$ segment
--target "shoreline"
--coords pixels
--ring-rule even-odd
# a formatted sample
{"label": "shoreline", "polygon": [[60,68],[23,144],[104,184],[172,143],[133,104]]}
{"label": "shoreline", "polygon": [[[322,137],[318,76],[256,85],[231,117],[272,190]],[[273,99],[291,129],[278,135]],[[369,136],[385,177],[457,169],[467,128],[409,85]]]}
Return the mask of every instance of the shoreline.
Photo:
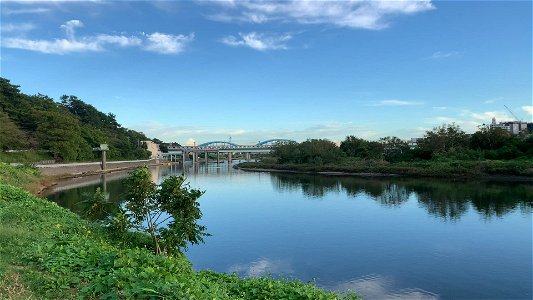
{"label": "shoreline", "polygon": [[[59,175],[41,175],[41,178],[37,184],[37,188],[30,191],[33,194],[37,196],[41,196],[45,191],[57,185],[60,181],[68,179],[77,178],[81,178],[90,176],[107,174],[124,171],[135,169],[140,166],[130,166],[126,167],[95,171],[90,171],[78,173],[67,173]],[[160,166],[167,166],[172,165],[177,163],[173,162],[165,162],[167,161],[145,165],[149,167]],[[62,167],[56,167],[60,169],[64,167]]]}
{"label": "shoreline", "polygon": [[479,180],[488,181],[511,182],[533,182],[533,177],[516,175],[506,175],[502,174],[498,175],[490,175],[470,176],[457,174],[453,175],[437,176],[427,176],[411,174],[384,173],[376,172],[356,172],[334,171],[315,171],[293,170],[287,169],[265,168],[260,168],[240,167],[238,163],[234,168],[247,172],[261,172],[293,174],[321,175],[326,176],[339,176],[369,178],[427,178],[440,179],[463,180]]}

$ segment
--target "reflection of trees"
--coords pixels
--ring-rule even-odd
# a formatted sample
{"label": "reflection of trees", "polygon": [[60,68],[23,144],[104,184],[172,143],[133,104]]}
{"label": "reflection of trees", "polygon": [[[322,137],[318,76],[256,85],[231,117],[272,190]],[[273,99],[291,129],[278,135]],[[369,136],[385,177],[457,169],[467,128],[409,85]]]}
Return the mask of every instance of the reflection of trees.
{"label": "reflection of trees", "polygon": [[470,207],[486,219],[502,216],[510,212],[519,210],[523,213],[533,213],[533,186],[527,182],[518,182],[510,183],[475,181],[455,181],[432,179],[394,178],[376,178],[342,177],[299,174],[280,174],[272,173],[271,178],[275,189],[281,191],[292,191],[301,189],[306,196],[321,197],[330,192],[338,193],[342,189],[349,197],[355,197],[359,195],[367,195],[382,205],[390,207],[399,207],[408,200],[411,194],[415,196],[419,203],[430,214],[448,220],[458,220],[467,212]]}
{"label": "reflection of trees", "polygon": [[279,191],[293,191],[301,189],[306,196],[318,198],[324,197],[327,193],[331,192],[340,193],[339,179],[337,178],[329,176],[313,175],[272,173],[270,178],[275,189]]}
{"label": "reflection of trees", "polygon": [[[83,214],[85,208],[84,204],[88,199],[94,195],[95,191],[98,186],[87,186],[85,187],[80,187],[58,192],[49,196],[48,199],[55,202],[61,206],[67,208],[72,211],[79,214]],[[106,187],[106,193],[109,197],[109,202],[119,204],[123,199],[125,188],[122,180],[115,180],[111,181],[108,181]],[[101,216],[99,217],[103,218],[106,216]]]}
{"label": "reflection of trees", "polygon": [[395,206],[399,206],[408,200],[409,196],[409,192],[407,190],[404,186],[393,183],[388,183],[382,193],[376,198],[381,204],[390,207]]}

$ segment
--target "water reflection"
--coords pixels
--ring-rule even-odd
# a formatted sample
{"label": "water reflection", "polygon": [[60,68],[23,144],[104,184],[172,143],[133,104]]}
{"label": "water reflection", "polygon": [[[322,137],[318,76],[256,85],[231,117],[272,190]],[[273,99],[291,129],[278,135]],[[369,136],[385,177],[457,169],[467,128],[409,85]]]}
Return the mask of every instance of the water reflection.
{"label": "water reflection", "polygon": [[[401,298],[405,299],[508,298],[531,298],[531,221],[533,186],[529,183],[465,182],[438,180],[398,178],[363,178],[272,173],[241,172],[228,164],[201,164],[165,167],[151,170],[153,180],[159,182],[166,176],[185,174],[192,186],[207,190],[201,201],[203,216],[202,221],[213,235],[202,245],[191,247],[187,254],[196,270],[207,269],[223,272],[235,272],[243,276],[273,275],[314,282],[321,287],[336,291],[356,290],[364,295],[366,299]],[[59,204],[79,212],[79,202],[84,192],[93,193],[97,187],[105,188],[111,201],[119,202],[124,194],[124,180],[128,172],[98,177],[72,180],[57,186],[57,193],[48,197]]]}
{"label": "water reflection", "polygon": [[229,273],[236,273],[242,276],[251,277],[265,276],[267,275],[276,274],[277,276],[281,276],[288,275],[294,273],[293,269],[289,261],[278,259],[271,259],[263,257],[255,261],[249,263],[235,264],[231,266],[227,271]]}
{"label": "water reflection", "polygon": [[387,277],[374,274],[370,274],[344,282],[336,285],[331,289],[340,292],[355,291],[365,299],[426,299],[428,300],[439,299],[439,295],[417,288],[404,288],[396,290],[395,287],[395,280],[389,276]]}
{"label": "water reflection", "polygon": [[519,210],[525,214],[533,213],[533,185],[527,182],[515,182],[507,183],[483,181],[453,181],[430,179],[384,178],[377,179],[373,178],[347,177],[298,174],[273,173],[271,177],[273,187],[280,192],[285,192],[301,190],[306,197],[320,198],[324,197],[329,193],[345,193],[348,197],[356,198],[362,195],[368,196],[382,205],[388,207],[399,207],[408,201],[411,196],[415,197],[419,205],[431,215],[447,220],[455,221],[459,219],[472,207],[487,220],[496,217],[500,217],[512,211]]}

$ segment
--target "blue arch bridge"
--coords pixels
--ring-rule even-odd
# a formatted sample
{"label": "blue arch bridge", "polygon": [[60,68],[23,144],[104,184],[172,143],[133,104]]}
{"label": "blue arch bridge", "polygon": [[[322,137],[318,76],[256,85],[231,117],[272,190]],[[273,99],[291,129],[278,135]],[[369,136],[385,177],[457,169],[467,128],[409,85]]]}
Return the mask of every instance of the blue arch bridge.
{"label": "blue arch bridge", "polygon": [[283,139],[271,139],[262,141],[254,145],[240,145],[225,141],[213,141],[194,146],[183,146],[171,149],[166,153],[161,153],[162,158],[172,161],[180,161],[184,162],[188,160],[195,162],[199,161],[202,153],[206,162],[209,158],[209,154],[216,154],[216,161],[219,162],[222,156],[231,162],[234,154],[243,154],[245,160],[250,160],[252,155],[253,154],[270,153],[276,144],[281,143],[294,142],[293,140]]}

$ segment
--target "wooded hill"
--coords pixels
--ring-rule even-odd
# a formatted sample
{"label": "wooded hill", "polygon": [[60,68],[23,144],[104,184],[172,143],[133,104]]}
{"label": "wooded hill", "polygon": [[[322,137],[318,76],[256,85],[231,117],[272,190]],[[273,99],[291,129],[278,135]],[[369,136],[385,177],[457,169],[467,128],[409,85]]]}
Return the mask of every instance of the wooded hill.
{"label": "wooded hill", "polygon": [[149,157],[149,152],[143,148],[141,141],[149,140],[143,133],[125,128],[118,124],[114,114],[101,112],[91,105],[74,96],[63,95],[58,103],[44,94],[26,95],[19,90],[19,86],[11,84],[8,79],[0,77],[0,150],[48,150],[52,157],[57,160],[70,161],[83,161],[96,159],[100,154],[91,149],[105,143],[109,145],[108,159],[145,159]]}

